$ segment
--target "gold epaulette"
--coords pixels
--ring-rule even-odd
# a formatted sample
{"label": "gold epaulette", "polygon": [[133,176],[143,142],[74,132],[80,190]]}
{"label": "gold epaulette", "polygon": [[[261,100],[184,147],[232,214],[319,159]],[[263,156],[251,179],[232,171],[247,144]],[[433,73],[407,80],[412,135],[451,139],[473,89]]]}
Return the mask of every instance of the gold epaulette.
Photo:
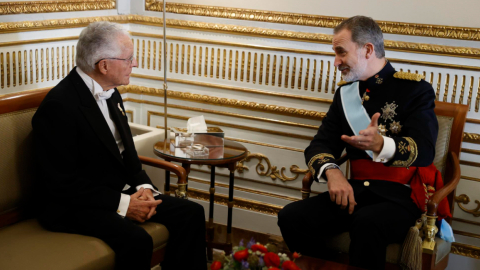
{"label": "gold epaulette", "polygon": [[336,86],[342,86],[349,83],[349,82],[342,80],[336,84],[338,85]]}
{"label": "gold epaulette", "polygon": [[424,76],[420,74],[415,73],[403,72],[399,71],[401,72],[396,72],[394,75],[394,77],[399,79],[410,80],[420,82],[422,78],[423,80],[424,78]]}

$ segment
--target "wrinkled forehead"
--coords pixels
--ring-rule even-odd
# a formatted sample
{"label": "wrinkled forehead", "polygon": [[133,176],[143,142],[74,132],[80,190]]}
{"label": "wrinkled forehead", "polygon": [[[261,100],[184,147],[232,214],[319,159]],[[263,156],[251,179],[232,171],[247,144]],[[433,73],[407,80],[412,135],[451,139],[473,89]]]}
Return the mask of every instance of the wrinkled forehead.
{"label": "wrinkled forehead", "polygon": [[117,44],[117,45],[126,55],[128,51],[128,53],[131,54],[133,53],[133,43],[129,35],[122,34],[118,36],[116,40]]}
{"label": "wrinkled forehead", "polygon": [[351,31],[347,29],[344,29],[334,35],[332,41],[332,46],[334,50],[339,47],[341,47],[345,49],[347,48],[356,47],[356,43],[352,41]]}

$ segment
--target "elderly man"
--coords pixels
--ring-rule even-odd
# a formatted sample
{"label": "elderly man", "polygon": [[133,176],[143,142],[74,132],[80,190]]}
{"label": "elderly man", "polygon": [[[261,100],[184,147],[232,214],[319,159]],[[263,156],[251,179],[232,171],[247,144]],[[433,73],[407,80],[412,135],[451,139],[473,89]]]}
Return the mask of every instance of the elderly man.
{"label": "elderly man", "polygon": [[153,246],[152,237],[137,224],[148,220],[164,224],[169,232],[169,240],[162,269],[206,269],[205,234],[205,220],[203,207],[193,202],[160,194],[142,168],[136,152],[121,96],[116,87],[129,84],[129,77],[133,67],[138,66],[133,54],[133,44],[127,32],[120,25],[107,22],[94,22],[81,32],[77,46],[76,67],[55,87],[49,92],[35,114],[32,121],[40,187],[38,213],[41,224],[52,231],[73,233],[96,237],[108,244],[115,252],[116,269],[149,269]]}
{"label": "elderly man", "polygon": [[[316,181],[328,183],[328,191],[314,197],[287,205],[279,214],[278,224],[290,250],[316,257],[326,256],[327,251],[324,245],[325,237],[348,231],[351,239],[349,251],[350,264],[369,269],[384,269],[387,244],[402,242],[409,228],[421,214],[421,210],[411,197],[413,191],[409,184],[416,170],[415,166],[428,166],[433,162],[438,125],[434,112],[435,95],[431,85],[420,79],[420,75],[397,72],[385,58],[382,31],[373,19],[367,17],[357,16],[345,20],[334,29],[333,48],[335,55],[335,65],[342,73],[345,82],[335,93],[333,102],[316,135],[305,151],[306,162]],[[334,162],[345,149],[351,161],[352,179],[348,181]]]}

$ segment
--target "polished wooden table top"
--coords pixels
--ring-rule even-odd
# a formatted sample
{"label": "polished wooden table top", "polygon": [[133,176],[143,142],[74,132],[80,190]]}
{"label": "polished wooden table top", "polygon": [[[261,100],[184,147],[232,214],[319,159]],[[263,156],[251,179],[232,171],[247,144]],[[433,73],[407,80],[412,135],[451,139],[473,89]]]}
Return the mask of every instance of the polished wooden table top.
{"label": "polished wooden table top", "polygon": [[165,141],[161,141],[155,144],[154,149],[155,154],[160,157],[166,160],[184,163],[196,164],[217,165],[221,165],[238,161],[246,157],[247,153],[247,150],[242,144],[232,141],[224,139],[224,145],[222,148],[221,146],[207,147],[209,150],[209,156],[204,158],[197,158],[186,155],[186,148],[176,148],[173,146],[173,142],[168,139]]}

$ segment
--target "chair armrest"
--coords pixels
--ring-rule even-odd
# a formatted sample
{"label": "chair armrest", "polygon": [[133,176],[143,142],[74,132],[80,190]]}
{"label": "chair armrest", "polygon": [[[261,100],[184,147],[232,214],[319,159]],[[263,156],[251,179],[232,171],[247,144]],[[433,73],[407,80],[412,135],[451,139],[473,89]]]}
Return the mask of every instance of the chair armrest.
{"label": "chair armrest", "polygon": [[339,159],[338,159],[334,162],[339,166],[346,162],[349,158],[347,154],[342,155]]}
{"label": "chair armrest", "polygon": [[427,215],[432,216],[437,216],[437,210],[439,203],[455,189],[459,182],[461,173],[460,168],[459,160],[456,154],[452,152],[449,152],[448,157],[448,163],[452,166],[452,170],[451,179],[446,185],[434,193],[434,194],[429,200],[427,204]]}
{"label": "chair armrest", "polygon": [[[302,181],[302,191],[301,189],[302,195],[302,199],[304,199],[309,198],[311,191],[311,185],[313,184],[314,180],[311,171],[307,172]],[[340,158],[335,161],[335,165],[336,164],[340,166],[341,165],[349,159],[349,158],[346,153],[340,157]]]}
{"label": "chair armrest", "polygon": [[187,175],[186,170],[182,167],[176,164],[166,161],[152,158],[139,155],[139,159],[143,164],[167,170],[173,172],[177,175],[178,179],[178,184],[187,184]]}
{"label": "chair armrest", "polygon": [[301,189],[302,195],[302,199],[304,199],[309,198],[309,197],[311,190],[311,186],[314,180],[312,176],[312,174],[309,170],[303,178],[302,183],[302,191]]}

